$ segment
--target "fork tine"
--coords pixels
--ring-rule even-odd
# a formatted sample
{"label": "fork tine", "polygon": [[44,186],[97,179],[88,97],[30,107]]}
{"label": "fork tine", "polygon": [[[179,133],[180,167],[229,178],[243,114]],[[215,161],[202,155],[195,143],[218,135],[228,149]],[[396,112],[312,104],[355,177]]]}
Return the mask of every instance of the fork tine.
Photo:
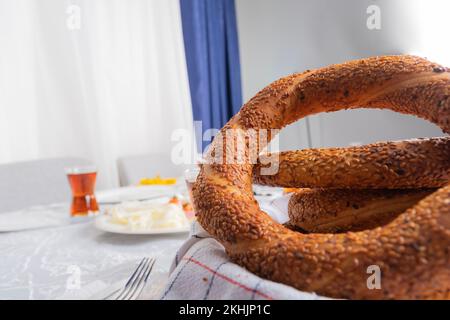
{"label": "fork tine", "polygon": [[138,271],[143,263],[144,263],[145,259],[144,257],[140,262],[138,266],[136,268],[133,273],[127,281],[125,285],[123,287],[116,290],[105,297],[104,296],[103,300],[107,300],[107,299],[112,297],[112,296],[118,292],[120,293],[116,296],[116,297],[122,293],[129,284],[130,282]]}
{"label": "fork tine", "polygon": [[122,300],[126,299],[126,298],[133,289],[135,285],[139,280],[140,279],[143,272],[147,267],[149,260],[148,258],[145,258],[143,263],[138,271],[128,284],[121,293],[121,294],[114,299],[118,300]]}
{"label": "fork tine", "polygon": [[133,273],[131,277],[128,280],[125,286],[128,286],[130,282],[137,272],[141,266],[147,258],[143,258],[140,263],[136,269]]}
{"label": "fork tine", "polygon": [[117,300],[128,300],[128,298],[130,295],[131,294],[132,295],[136,288],[139,284],[140,283],[143,276],[148,268],[149,264],[151,261],[151,259],[149,258],[145,258],[146,260],[144,264],[139,272],[136,277],[128,288],[128,289],[122,296],[118,297],[117,296]]}
{"label": "fork tine", "polygon": [[147,258],[143,258],[133,273],[127,281],[126,283],[120,292],[116,295],[114,299],[116,300],[120,300],[123,295],[127,293],[130,287],[134,282],[136,278],[137,278],[139,274],[145,266],[147,262]]}
{"label": "fork tine", "polygon": [[144,280],[146,282],[151,272],[156,261],[156,258],[152,258],[151,266],[149,271]]}
{"label": "fork tine", "polygon": [[156,259],[155,258],[151,258],[149,262],[147,270],[145,272],[141,278],[141,280],[137,285],[135,289],[132,293],[128,300],[134,300],[138,298],[142,292],[147,282],[149,276],[153,268],[156,261]]}

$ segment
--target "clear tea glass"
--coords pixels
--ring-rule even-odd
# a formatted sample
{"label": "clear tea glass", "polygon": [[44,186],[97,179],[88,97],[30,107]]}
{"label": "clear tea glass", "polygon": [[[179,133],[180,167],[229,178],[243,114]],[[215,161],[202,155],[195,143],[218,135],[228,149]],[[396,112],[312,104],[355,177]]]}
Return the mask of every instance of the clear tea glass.
{"label": "clear tea glass", "polygon": [[94,194],[97,172],[96,168],[91,166],[85,166],[81,167],[66,168],[66,172],[72,192],[71,216],[83,216],[94,215],[99,212],[98,204]]}

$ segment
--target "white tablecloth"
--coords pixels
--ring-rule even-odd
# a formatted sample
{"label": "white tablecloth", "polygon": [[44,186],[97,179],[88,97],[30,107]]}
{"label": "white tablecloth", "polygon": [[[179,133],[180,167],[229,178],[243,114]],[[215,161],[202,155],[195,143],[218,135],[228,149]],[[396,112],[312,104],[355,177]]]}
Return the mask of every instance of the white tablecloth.
{"label": "white tablecloth", "polygon": [[[156,257],[157,261],[142,298],[155,298],[164,284],[172,260],[176,251],[189,234],[165,235],[126,235],[107,233],[98,230],[94,227],[92,219],[87,221],[44,228],[39,229],[0,233],[0,299],[47,299],[64,298],[69,299],[78,298],[85,299],[96,293],[106,290],[115,284],[126,279],[144,256],[151,256]],[[69,209],[67,204],[51,205],[52,210],[59,212],[63,216],[68,215]],[[40,209],[30,208],[30,214],[35,214]]]}
{"label": "white tablecloth", "polygon": [[[188,237],[188,234],[161,235],[125,235],[108,233],[95,229],[93,219],[85,219],[74,224],[69,217],[69,204],[54,204],[48,206],[34,207],[10,213],[0,213],[0,299],[83,299],[104,297],[115,287],[119,287],[131,274],[143,257],[150,256],[157,258],[156,264],[140,299],[157,299],[166,284],[170,265],[177,251]],[[106,202],[168,195],[183,192],[183,187],[177,186],[172,188],[164,187],[131,187],[105,191],[97,194],[98,200]],[[18,227],[29,226],[35,224],[40,228],[9,232],[1,232],[9,228],[17,230]],[[265,201],[268,206],[276,205],[270,196],[263,196],[260,200]],[[43,218],[36,219],[39,215]]]}

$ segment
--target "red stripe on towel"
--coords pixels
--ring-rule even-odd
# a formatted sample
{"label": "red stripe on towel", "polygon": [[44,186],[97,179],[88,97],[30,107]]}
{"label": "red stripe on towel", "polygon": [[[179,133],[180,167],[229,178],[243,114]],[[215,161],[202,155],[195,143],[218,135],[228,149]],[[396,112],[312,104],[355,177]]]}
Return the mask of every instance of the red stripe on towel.
{"label": "red stripe on towel", "polygon": [[185,257],[184,260],[187,260],[194,263],[215,275],[230,283],[239,287],[247,291],[252,292],[265,298],[266,299],[270,300],[274,300],[272,297],[257,290],[250,288],[245,285],[218,272],[217,272],[206,265],[197,260],[190,257],[188,258]]}

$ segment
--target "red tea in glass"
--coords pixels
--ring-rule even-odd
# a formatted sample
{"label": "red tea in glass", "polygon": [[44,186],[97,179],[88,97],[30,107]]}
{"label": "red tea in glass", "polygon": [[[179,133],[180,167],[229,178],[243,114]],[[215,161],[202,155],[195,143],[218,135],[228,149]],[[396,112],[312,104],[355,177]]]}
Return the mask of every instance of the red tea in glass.
{"label": "red tea in glass", "polygon": [[79,167],[75,168],[66,169],[67,174],[72,193],[71,216],[86,216],[92,214],[97,214],[99,210],[97,202],[94,193],[97,173],[95,168],[87,167]]}

